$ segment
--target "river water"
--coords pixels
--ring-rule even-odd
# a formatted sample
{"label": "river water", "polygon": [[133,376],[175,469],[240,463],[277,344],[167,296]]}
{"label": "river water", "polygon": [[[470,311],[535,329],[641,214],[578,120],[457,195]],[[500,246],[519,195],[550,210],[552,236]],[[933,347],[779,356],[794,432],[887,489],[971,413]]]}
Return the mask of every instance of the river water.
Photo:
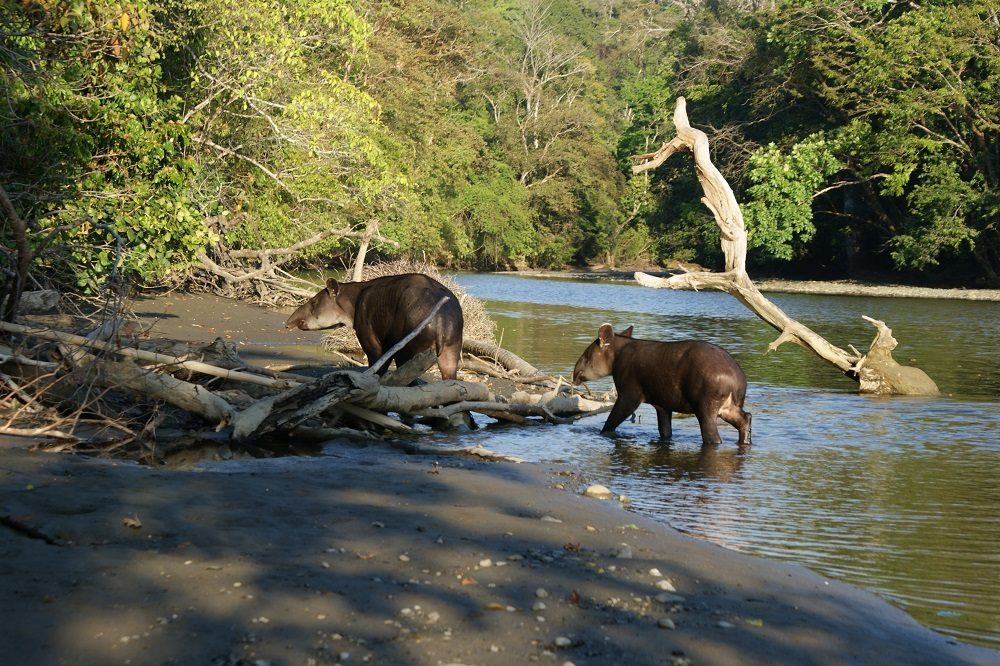
{"label": "river water", "polygon": [[[753,413],[753,446],[743,455],[735,451],[736,430],[720,422],[724,445],[703,452],[695,417],[674,417],[674,441],[669,447],[657,442],[655,412],[646,404],[610,438],[599,434],[606,414],[586,418],[570,426],[490,427],[461,436],[462,443],[477,443],[534,461],[563,461],[581,471],[589,482],[602,483],[631,499],[633,510],[728,548],[805,565],[819,573],[864,587],[892,601],[927,626],[969,642],[1000,649],[1000,344],[1000,303],[947,300],[871,298],[782,294],[769,295],[784,311],[839,346],[866,350],[875,333],[862,314],[885,320],[900,343],[894,354],[898,361],[920,366],[939,384],[941,398],[883,398],[858,396],[855,383],[793,343],[767,353],[776,332],[724,293],[655,290],[624,282],[475,274],[455,276],[464,290],[483,300],[497,323],[502,345],[548,373],[570,376],[574,363],[605,321],[620,329],[634,324],[636,338],[665,340],[700,338],[723,346],[737,358],[750,380],[746,409]],[[589,385],[597,392],[612,388],[609,379]]]}

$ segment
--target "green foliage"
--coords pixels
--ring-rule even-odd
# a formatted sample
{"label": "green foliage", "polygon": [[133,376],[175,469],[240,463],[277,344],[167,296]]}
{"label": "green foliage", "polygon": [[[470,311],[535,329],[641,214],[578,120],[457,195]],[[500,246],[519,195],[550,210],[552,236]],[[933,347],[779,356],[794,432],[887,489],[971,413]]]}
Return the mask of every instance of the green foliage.
{"label": "green foliage", "polygon": [[893,260],[899,265],[910,266],[919,269],[938,264],[941,254],[947,250],[954,251],[973,242],[979,233],[965,224],[969,214],[969,207],[977,199],[974,185],[962,180],[953,161],[943,159],[928,162],[908,196],[909,212],[918,223],[908,225],[909,232],[896,235],[891,242]]}
{"label": "green foliage", "polygon": [[773,143],[755,153],[750,160],[749,179],[753,183],[747,191],[752,200],[743,207],[748,235],[748,248],[759,248],[768,255],[781,259],[791,259],[795,254],[795,247],[805,245],[815,234],[812,210],[812,201],[821,184],[844,167],[836,155],[838,146],[821,134],[813,134],[793,146],[788,153],[783,153]]}
{"label": "green foliage", "polygon": [[[93,288],[104,283],[114,263],[124,274],[153,282],[189,260],[209,239],[186,186],[196,167],[184,152],[190,135],[177,122],[181,100],[163,93],[160,42],[154,28],[152,3],[137,1],[128,3],[93,1],[41,5],[25,4],[19,12],[8,6],[4,12],[16,27],[0,84],[9,100],[0,122],[0,178],[11,184],[17,198],[43,193],[32,212],[36,221],[36,243],[51,235],[67,252],[44,253],[41,261],[82,288]],[[123,255],[117,263],[108,243],[115,233],[124,240]]]}
{"label": "green foliage", "polygon": [[[572,2],[401,0],[354,2],[346,0],[125,0],[25,1],[0,4],[0,181],[30,224],[40,263],[72,284],[96,290],[115,268],[146,284],[189,269],[199,253],[219,244],[221,250],[287,247],[321,232],[359,230],[371,219],[380,221],[375,250],[457,267],[501,268],[592,263],[614,266],[678,259],[718,265],[718,233],[687,158],[677,157],[647,176],[629,178],[630,155],[652,151],[673,135],[671,116],[678,94],[687,97],[690,119],[709,134],[714,161],[744,203],[753,260],[804,266],[831,262],[828,238],[856,238],[864,264],[922,272],[962,265],[971,277],[1000,280],[1000,156],[1000,46],[996,39],[996,6],[991,0],[908,2],[872,0],[790,0],[757,12],[714,3]],[[351,253],[356,241],[336,235],[306,251],[307,258],[328,260]]]}
{"label": "green foliage", "polygon": [[872,209],[871,215],[896,267],[921,270],[966,247],[989,275],[996,277],[1000,262],[996,249],[1000,243],[993,219],[982,215],[998,186],[995,146],[1000,134],[1000,100],[996,93],[1000,79],[1000,47],[995,38],[996,4],[983,0],[968,2],[899,3],[799,0],[790,3],[769,28],[770,43],[780,47],[785,59],[780,68],[801,100],[824,109],[827,118],[839,126],[863,125],[867,130],[867,149],[855,151],[845,163],[846,170]]}

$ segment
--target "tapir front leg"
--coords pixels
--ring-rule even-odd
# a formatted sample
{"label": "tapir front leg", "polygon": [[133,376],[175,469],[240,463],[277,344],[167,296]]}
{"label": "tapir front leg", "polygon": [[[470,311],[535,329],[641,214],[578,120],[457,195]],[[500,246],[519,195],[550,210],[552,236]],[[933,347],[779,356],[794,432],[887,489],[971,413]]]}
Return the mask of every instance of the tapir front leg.
{"label": "tapir front leg", "polygon": [[641,403],[641,396],[631,396],[620,393],[610,413],[606,422],[601,431],[604,435],[612,432],[627,418],[638,408]]}

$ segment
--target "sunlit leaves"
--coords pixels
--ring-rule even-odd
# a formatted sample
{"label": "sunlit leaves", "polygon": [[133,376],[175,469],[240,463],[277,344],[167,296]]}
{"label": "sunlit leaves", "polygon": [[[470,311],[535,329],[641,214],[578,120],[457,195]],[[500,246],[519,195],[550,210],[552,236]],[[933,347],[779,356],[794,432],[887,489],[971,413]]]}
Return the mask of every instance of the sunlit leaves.
{"label": "sunlit leaves", "polygon": [[813,197],[830,176],[844,167],[835,154],[838,146],[821,134],[815,134],[796,144],[786,153],[771,144],[751,157],[749,177],[752,183],[748,191],[752,199],[744,208],[750,248],[760,248],[769,255],[782,259],[792,259],[796,245],[800,246],[810,240],[815,232],[812,209]]}

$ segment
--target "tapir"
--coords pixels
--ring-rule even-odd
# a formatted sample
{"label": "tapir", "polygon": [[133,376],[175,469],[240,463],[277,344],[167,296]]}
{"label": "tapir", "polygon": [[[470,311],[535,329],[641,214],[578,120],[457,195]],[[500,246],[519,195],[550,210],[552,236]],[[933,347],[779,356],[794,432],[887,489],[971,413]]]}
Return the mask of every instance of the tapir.
{"label": "tapir", "polygon": [[736,427],[739,433],[738,447],[750,446],[751,414],[743,410],[747,387],[746,376],[733,357],[723,349],[711,343],[693,340],[667,342],[633,339],[631,326],[620,333],[615,333],[611,324],[603,324],[599,330],[598,337],[581,355],[573,370],[573,383],[577,384],[612,375],[618,395],[601,433],[611,433],[643,402],[650,404],[656,409],[660,439],[669,440],[672,434],[672,412],[695,414],[698,420],[704,445],[718,445],[721,439],[716,423],[717,416]]}
{"label": "tapir", "polygon": [[[297,309],[286,321],[286,327],[307,330],[331,329],[346,325],[353,328],[370,364],[374,364],[382,355],[409,334],[425,319],[442,298],[448,299],[425,328],[393,356],[398,367],[425,349],[435,350],[442,379],[455,379],[462,352],[464,319],[460,303],[453,293],[439,282],[424,274],[411,273],[385,276],[358,282],[339,282],[331,278],[324,288]],[[388,366],[387,362],[379,372],[384,373]]]}

